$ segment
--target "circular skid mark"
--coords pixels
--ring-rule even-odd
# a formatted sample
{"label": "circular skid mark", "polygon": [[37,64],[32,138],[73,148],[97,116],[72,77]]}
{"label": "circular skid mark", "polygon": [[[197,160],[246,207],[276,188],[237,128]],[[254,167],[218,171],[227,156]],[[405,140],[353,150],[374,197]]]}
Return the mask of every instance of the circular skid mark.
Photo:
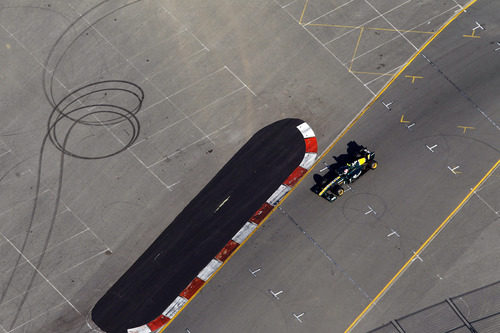
{"label": "circular skid mark", "polygon": [[360,193],[344,198],[343,197],[344,202],[342,208],[342,213],[346,220],[352,223],[372,223],[381,219],[387,211],[387,204],[381,196],[370,193]]}
{"label": "circular skid mark", "polygon": [[[47,126],[49,139],[56,148],[66,155],[83,159],[101,159],[113,156],[127,149],[136,141],[140,131],[140,124],[136,116],[140,109],[144,98],[144,92],[139,86],[131,82],[116,80],[109,80],[88,84],[71,92],[58,102],[50,114]],[[75,151],[76,148],[68,149],[68,140],[72,131],[79,125],[94,127],[105,127],[118,124],[122,122],[128,123],[129,135],[128,141],[112,150],[93,154]],[[97,147],[110,146],[96,142],[90,146],[93,150]],[[88,137],[84,137],[79,140],[72,141],[80,142]]]}

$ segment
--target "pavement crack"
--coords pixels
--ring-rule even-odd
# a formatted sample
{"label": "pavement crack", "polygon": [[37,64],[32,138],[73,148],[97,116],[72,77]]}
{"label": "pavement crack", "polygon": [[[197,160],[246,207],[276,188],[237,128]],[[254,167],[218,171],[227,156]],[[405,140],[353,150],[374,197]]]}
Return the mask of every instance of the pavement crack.
{"label": "pavement crack", "polygon": [[278,208],[282,214],[286,216],[308,240],[310,240],[313,244],[341,273],[359,290],[362,295],[370,301],[372,301],[372,299],[364,289],[344,270],[341,265],[338,264],[333,257],[331,257],[325,249],[321,247],[321,245],[309,234],[301,227],[297,221],[280,206]]}

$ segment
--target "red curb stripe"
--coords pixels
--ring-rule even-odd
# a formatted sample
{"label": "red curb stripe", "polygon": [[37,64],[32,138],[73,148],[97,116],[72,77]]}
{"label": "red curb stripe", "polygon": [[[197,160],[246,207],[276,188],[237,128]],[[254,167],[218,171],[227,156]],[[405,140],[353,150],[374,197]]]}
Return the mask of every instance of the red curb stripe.
{"label": "red curb stripe", "polygon": [[299,166],[300,167],[297,167],[283,183],[285,185],[292,187],[300,180],[307,171],[306,169]]}
{"label": "red curb stripe", "polygon": [[257,224],[260,224],[265,217],[271,212],[274,207],[266,202],[260,208],[260,209],[248,220]]}
{"label": "red curb stripe", "polygon": [[160,316],[153,320],[149,323],[147,325],[151,330],[152,331],[158,330],[160,328],[166,324],[166,323],[171,319],[163,315],[160,315]]}
{"label": "red curb stripe", "polygon": [[232,240],[230,240],[224,247],[215,257],[217,259],[221,261],[222,262],[224,262],[239,245],[239,244]]}
{"label": "red curb stripe", "polygon": [[305,138],[306,152],[307,153],[317,153],[318,146],[317,141],[315,137],[311,137],[313,138]]}
{"label": "red curb stripe", "polygon": [[193,281],[180,293],[180,296],[186,298],[186,299],[190,299],[203,285],[206,282],[201,279],[197,277],[195,277]]}
{"label": "red curb stripe", "polygon": [[[305,136],[314,135],[314,133],[307,123],[303,123],[297,127],[304,137],[306,149],[305,150],[306,154],[311,153],[317,154],[318,145],[315,136],[309,137]],[[197,277],[195,277],[190,283],[179,295],[176,300],[168,307],[170,307],[181,297],[187,300],[191,299],[203,286],[207,282]],[[266,202],[253,214],[254,215],[248,220],[258,225],[265,219],[274,208],[274,206]],[[224,263],[232,253],[237,249],[240,244],[232,240],[230,240],[224,247],[214,258]],[[299,165],[287,178],[282,185],[292,187],[296,185],[299,180],[303,177],[308,170],[300,166]],[[158,317],[146,325],[139,327],[145,329],[149,328],[152,331],[158,330],[172,319],[162,314]],[[177,312],[180,311],[185,304],[181,304],[175,312],[174,317]],[[139,328],[129,329],[130,332]],[[281,197],[277,202],[281,201]]]}

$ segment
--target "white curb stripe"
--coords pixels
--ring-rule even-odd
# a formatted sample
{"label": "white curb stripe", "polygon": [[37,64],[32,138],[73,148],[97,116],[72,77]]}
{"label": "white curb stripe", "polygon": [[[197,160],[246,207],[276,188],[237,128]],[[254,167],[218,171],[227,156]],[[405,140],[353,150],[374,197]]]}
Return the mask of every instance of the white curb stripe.
{"label": "white curb stripe", "polygon": [[207,281],[221,265],[223,263],[216,259],[212,259],[208,265],[199,273],[197,277],[202,280],[205,281]]}
{"label": "white curb stripe", "polygon": [[127,329],[127,332],[130,333],[150,333],[152,332],[150,328],[146,325],[142,325],[142,326],[130,329]]}
{"label": "white curb stripe", "polygon": [[304,157],[302,161],[299,166],[303,168],[308,170],[314,163],[316,161],[317,153],[305,153]]}
{"label": "white curb stripe", "polygon": [[304,123],[301,124],[297,126],[297,128],[302,134],[304,138],[308,138],[315,137],[315,133],[314,132],[308,124],[304,122]]}
{"label": "white curb stripe", "polygon": [[279,202],[291,189],[290,187],[285,185],[281,184],[279,188],[272,194],[266,202],[273,206],[276,206]]}
{"label": "white curb stripe", "polygon": [[188,301],[185,297],[177,296],[176,298],[162,314],[169,318],[172,319],[177,313]]}
{"label": "white curb stripe", "polygon": [[258,225],[252,222],[246,222],[244,226],[240,229],[232,239],[235,243],[241,244],[256,228],[257,226]]}

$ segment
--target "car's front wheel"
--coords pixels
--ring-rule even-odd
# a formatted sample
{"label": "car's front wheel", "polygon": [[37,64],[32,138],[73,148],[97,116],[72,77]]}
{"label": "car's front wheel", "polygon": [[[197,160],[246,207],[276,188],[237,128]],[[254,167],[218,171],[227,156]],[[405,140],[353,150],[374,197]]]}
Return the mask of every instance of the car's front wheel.
{"label": "car's front wheel", "polygon": [[373,160],[374,161],[370,161],[369,164],[370,169],[372,169],[372,170],[377,168],[378,164],[377,162]]}
{"label": "car's front wheel", "polygon": [[335,195],[340,197],[341,196],[344,194],[344,189],[340,186],[336,186],[333,191]]}

